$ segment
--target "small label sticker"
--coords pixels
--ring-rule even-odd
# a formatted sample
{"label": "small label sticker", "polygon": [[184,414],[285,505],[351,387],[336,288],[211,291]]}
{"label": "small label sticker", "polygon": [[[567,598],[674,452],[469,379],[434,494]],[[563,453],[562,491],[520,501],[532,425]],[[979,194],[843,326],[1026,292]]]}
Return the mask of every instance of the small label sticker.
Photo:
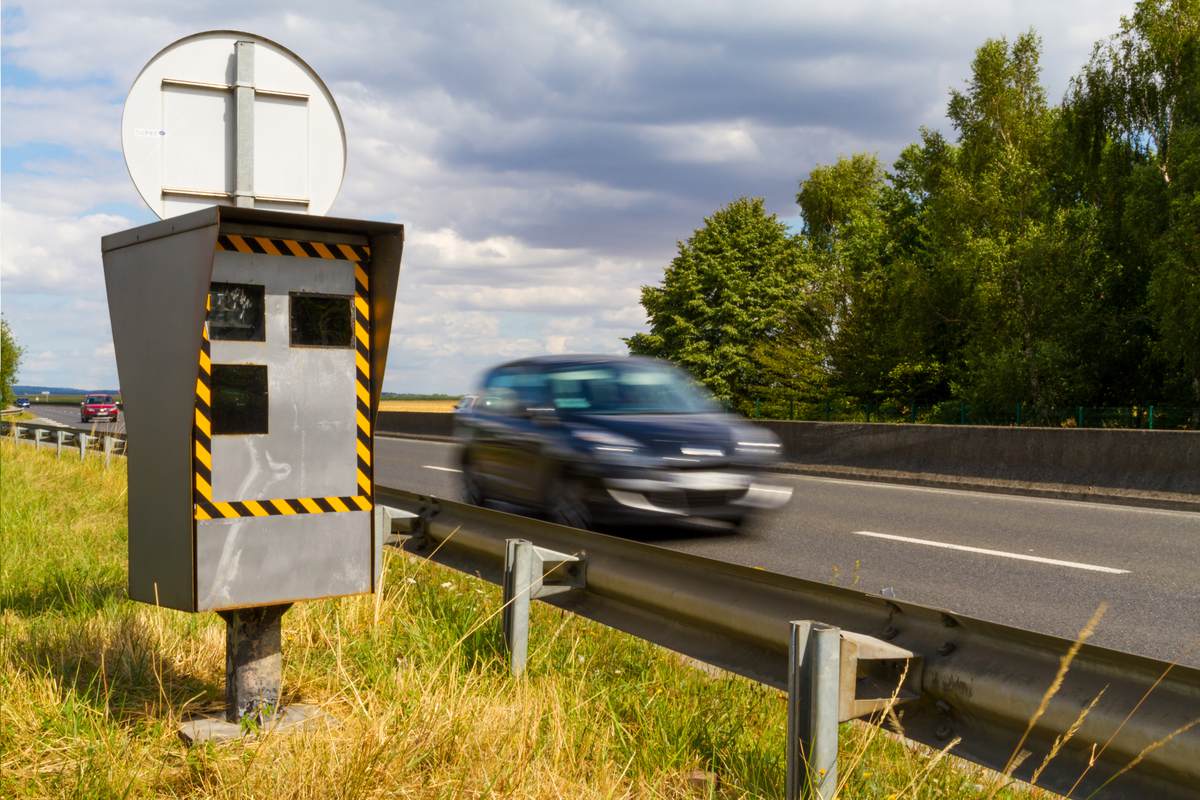
{"label": "small label sticker", "polygon": [[161,129],[141,128],[135,128],[134,132],[137,137],[157,137],[166,135],[166,131]]}

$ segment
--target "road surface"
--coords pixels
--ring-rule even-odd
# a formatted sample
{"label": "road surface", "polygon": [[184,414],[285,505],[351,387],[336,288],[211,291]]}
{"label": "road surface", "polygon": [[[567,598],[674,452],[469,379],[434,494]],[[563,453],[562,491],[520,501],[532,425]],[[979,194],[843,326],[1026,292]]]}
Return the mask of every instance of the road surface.
{"label": "road surface", "polygon": [[93,423],[82,423],[80,417],[80,410],[78,405],[60,405],[38,404],[34,403],[27,411],[37,417],[73,427],[95,427],[96,433],[125,433],[124,420],[124,415],[122,411],[115,422],[105,421],[97,421]]}
{"label": "road surface", "polygon": [[[789,506],[760,518],[741,533],[677,530],[640,531],[636,537],[676,550],[885,595],[1072,639],[1102,602],[1108,608],[1092,643],[1160,659],[1200,666],[1200,513],[780,474],[770,479],[795,491]],[[455,446],[445,443],[381,437],[376,438],[376,483],[457,500],[459,493]]]}

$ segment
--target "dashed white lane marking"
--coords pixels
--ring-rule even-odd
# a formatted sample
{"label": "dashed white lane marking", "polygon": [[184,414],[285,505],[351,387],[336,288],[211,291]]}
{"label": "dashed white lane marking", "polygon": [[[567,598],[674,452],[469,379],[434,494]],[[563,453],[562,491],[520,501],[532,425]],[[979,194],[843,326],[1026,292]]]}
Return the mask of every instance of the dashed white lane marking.
{"label": "dashed white lane marking", "polygon": [[1027,561],[1109,574],[1128,574],[1129,570],[1064,560],[1054,559],[963,545],[869,531],[851,531],[856,535],[934,547]]}
{"label": "dashed white lane marking", "polygon": [[461,473],[462,470],[454,468],[445,467],[432,465],[423,465],[423,468],[432,470],[455,473]]}

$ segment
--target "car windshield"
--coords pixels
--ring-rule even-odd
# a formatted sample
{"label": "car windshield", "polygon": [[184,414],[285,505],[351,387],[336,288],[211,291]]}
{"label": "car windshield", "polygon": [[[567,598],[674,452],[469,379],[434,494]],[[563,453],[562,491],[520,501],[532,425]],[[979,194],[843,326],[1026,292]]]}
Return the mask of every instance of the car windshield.
{"label": "car windshield", "polygon": [[718,410],[716,403],[706,391],[691,380],[685,373],[670,367],[635,362],[591,364],[565,368],[547,373],[548,386],[553,404],[562,413],[617,414],[707,413]]}
{"label": "car windshield", "polygon": [[111,396],[103,395],[97,395],[87,397],[87,404],[109,404],[113,402]]}

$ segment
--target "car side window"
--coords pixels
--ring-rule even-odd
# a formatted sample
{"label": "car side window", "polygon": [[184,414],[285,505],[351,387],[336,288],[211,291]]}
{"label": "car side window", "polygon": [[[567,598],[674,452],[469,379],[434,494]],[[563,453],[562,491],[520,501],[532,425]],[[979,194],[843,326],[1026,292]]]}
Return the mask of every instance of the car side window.
{"label": "car side window", "polygon": [[549,402],[547,387],[547,380],[545,374],[521,369],[498,370],[490,376],[485,383],[482,397],[476,404],[486,412],[511,415],[519,415],[533,408],[545,407]]}

